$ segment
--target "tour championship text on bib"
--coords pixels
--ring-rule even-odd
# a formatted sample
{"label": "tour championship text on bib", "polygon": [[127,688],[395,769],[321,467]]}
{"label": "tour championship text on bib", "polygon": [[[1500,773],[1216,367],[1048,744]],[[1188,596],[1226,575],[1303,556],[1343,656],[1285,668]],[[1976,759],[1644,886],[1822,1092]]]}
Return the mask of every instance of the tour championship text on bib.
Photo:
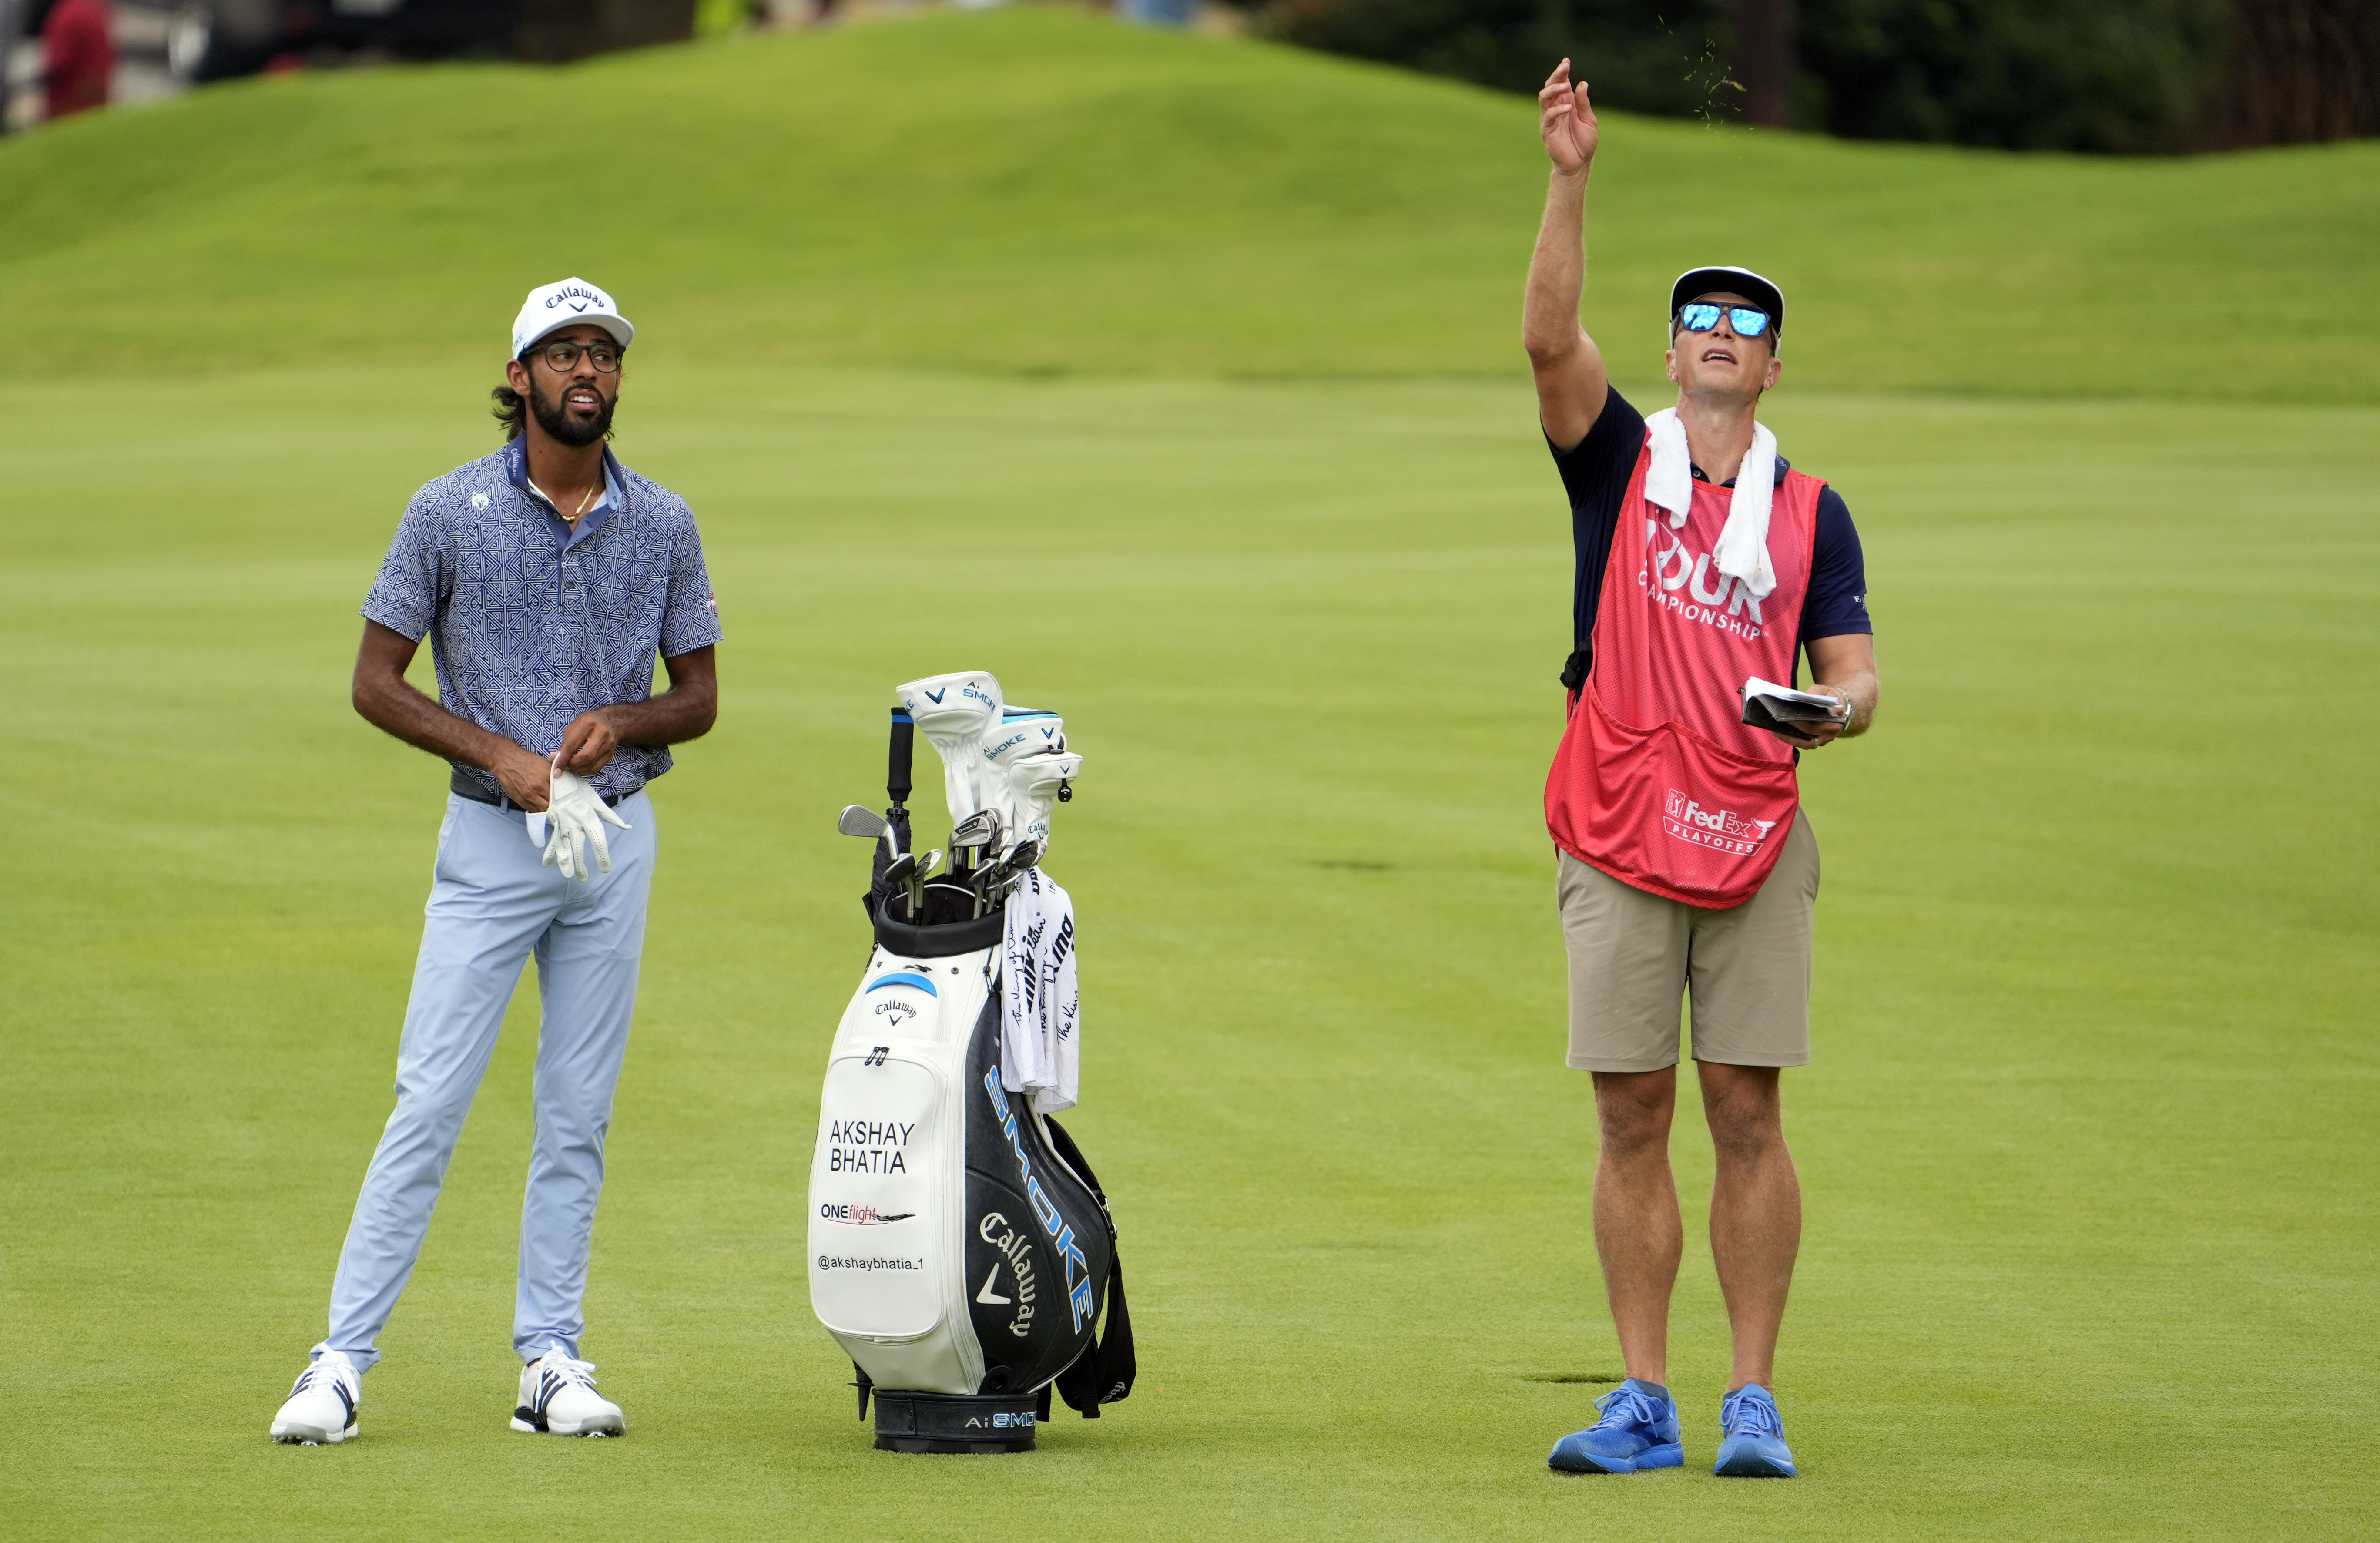
{"label": "tour championship text on bib", "polygon": [[1670,512],[1645,501],[1650,441],[1639,456],[1617,522],[1593,628],[1593,670],[1574,702],[1547,784],[1547,822],[1557,846],[1635,888],[1696,905],[1720,909],[1748,900],[1769,874],[1799,806],[1791,747],[1741,723],[1737,686],[1748,676],[1790,680],[1814,552],[1820,480],[1789,469],[1774,492],[1767,544],[1777,584],[1765,598],[1718,572],[1712,555],[1730,512],[1732,490],[1696,481],[1686,523],[1671,529]]}

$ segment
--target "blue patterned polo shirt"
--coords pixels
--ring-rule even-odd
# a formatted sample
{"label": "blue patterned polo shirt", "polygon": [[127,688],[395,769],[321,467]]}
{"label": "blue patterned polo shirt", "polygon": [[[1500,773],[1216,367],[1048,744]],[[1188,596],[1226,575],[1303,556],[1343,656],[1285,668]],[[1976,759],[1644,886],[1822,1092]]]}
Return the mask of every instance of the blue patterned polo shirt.
{"label": "blue patterned polo shirt", "polygon": [[[718,642],[722,636],[694,517],[681,497],[620,466],[606,447],[604,500],[571,528],[528,482],[525,444],[517,440],[424,486],[408,504],[361,614],[415,640],[431,637],[441,703],[450,711],[545,757],[558,751],[568,723],[589,709],[646,699],[651,692],[656,655],[674,657]],[[672,767],[667,748],[624,746],[592,782],[606,798],[623,798]],[[493,796],[501,790],[492,772],[457,764],[455,772]]]}

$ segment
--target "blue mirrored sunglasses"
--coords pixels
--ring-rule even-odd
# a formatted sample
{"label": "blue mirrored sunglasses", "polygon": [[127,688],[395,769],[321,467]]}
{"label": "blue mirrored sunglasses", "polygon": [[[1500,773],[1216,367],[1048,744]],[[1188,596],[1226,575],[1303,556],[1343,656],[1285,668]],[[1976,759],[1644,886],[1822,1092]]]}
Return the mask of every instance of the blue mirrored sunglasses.
{"label": "blue mirrored sunglasses", "polygon": [[1680,307],[1677,319],[1685,331],[1706,332],[1715,329],[1723,311],[1733,332],[1740,337],[1755,338],[1766,334],[1771,320],[1767,313],[1755,308],[1722,305],[1706,302],[1692,302]]}

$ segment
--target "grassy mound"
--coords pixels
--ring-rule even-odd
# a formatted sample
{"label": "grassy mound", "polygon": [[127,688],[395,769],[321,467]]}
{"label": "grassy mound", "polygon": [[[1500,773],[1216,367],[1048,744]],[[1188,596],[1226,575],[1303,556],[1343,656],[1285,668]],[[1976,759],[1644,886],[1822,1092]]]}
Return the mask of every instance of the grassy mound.
{"label": "grassy mound", "polygon": [[[67,125],[0,147],[0,207],[11,212],[0,286],[13,299],[9,375],[488,353],[528,286],[575,271],[604,284],[648,330],[646,359],[923,365],[1053,373],[1311,375],[1509,372],[1517,368],[1517,299],[1543,180],[1530,103],[1440,81],[1245,42],[1140,31],[1073,11],[1029,8],[652,51],[557,70],[470,65],[258,80]],[[1795,302],[1789,355],[1797,384],[2029,394],[2132,394],[2370,401],[2380,396],[2380,359],[2325,348],[2319,297],[2354,289],[2380,246],[2380,144],[2151,164],[1846,144],[1612,115],[1597,185],[1590,322],[1618,345],[1655,349],[1667,280],[1690,261],[1742,261],[1777,275]]]}

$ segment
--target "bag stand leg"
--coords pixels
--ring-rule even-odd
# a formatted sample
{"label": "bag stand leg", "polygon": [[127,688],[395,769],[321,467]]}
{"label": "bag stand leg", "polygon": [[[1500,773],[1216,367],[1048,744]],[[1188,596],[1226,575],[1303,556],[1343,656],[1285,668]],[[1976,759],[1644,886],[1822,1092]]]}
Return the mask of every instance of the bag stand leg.
{"label": "bag stand leg", "polygon": [[983,1454],[1033,1451],[1038,1398],[1037,1394],[954,1395],[889,1391],[875,1388],[875,1446],[878,1450],[918,1453],[962,1453]]}

